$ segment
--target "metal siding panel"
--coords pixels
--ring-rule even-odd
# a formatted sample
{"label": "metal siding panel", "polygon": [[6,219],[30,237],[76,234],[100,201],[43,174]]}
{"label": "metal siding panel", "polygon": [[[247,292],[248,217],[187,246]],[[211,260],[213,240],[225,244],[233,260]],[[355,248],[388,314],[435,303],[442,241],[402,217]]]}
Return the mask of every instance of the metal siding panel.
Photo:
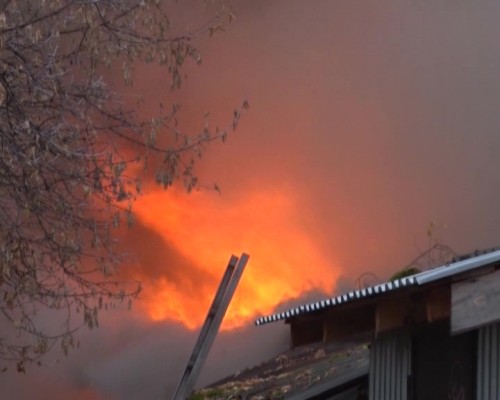
{"label": "metal siding panel", "polygon": [[483,375],[483,359],[482,357],[484,345],[484,341],[483,336],[484,336],[483,329],[479,329],[477,338],[478,338],[477,364],[476,379],[476,398],[479,400],[483,399],[482,383],[481,379]]}
{"label": "metal siding panel", "polygon": [[[373,374],[371,370],[369,373],[372,379],[371,378],[370,382],[372,386],[372,394],[369,399],[373,399],[376,400],[381,389],[381,382],[379,377],[380,373],[380,362],[381,358],[379,353],[380,351],[378,341],[375,340],[373,344],[375,352],[374,353],[374,358],[373,363],[374,367]],[[372,355],[369,356],[372,357]]]}
{"label": "metal siding panel", "polygon": [[490,372],[489,365],[490,361],[489,357],[490,351],[490,331],[487,327],[483,329],[484,335],[484,352],[482,355],[484,367],[484,374],[482,378],[483,395],[483,399],[488,400],[490,396],[489,395],[489,376]]}
{"label": "metal siding panel", "polygon": [[405,354],[404,341],[402,337],[398,337],[398,342],[397,355],[398,355],[396,363],[396,367],[398,375],[397,380],[397,387],[396,398],[402,399],[404,395],[404,386],[405,382],[403,370],[403,366],[405,359]]}
{"label": "metal siding panel", "polygon": [[404,384],[403,379],[403,373],[404,353],[403,342],[400,338],[398,348],[399,357],[397,357],[396,368],[398,372],[397,387],[396,397],[399,399],[402,399],[404,390],[403,389]]}
{"label": "metal siding panel", "polygon": [[384,342],[382,338],[381,338],[379,343],[380,347],[380,357],[379,355],[380,361],[380,368],[378,372],[378,380],[380,384],[379,392],[376,395],[376,400],[380,400],[384,398],[385,396],[385,380],[386,376],[385,365],[386,351],[386,347]]}
{"label": "metal siding panel", "polygon": [[495,368],[495,374],[490,378],[495,382],[496,392],[496,398],[499,399],[500,397],[500,382],[499,378],[500,372],[500,323],[499,325],[498,323],[494,325],[494,340],[496,348],[494,364]]}
{"label": "metal siding panel", "polygon": [[403,383],[403,374],[402,367],[404,360],[404,353],[403,342],[400,337],[398,348],[398,355],[396,365],[396,369],[398,374],[397,383],[397,389],[396,396],[398,399],[402,399],[404,381]]}
{"label": "metal siding panel", "polygon": [[493,345],[494,349],[492,352],[494,356],[494,360],[492,360],[492,365],[494,369],[490,379],[494,384],[494,390],[495,392],[493,398],[500,399],[499,377],[500,367],[499,363],[500,359],[499,355],[500,347],[500,337],[499,326],[500,325],[496,324],[491,327],[493,332],[492,339],[493,337]]}
{"label": "metal siding panel", "polygon": [[377,347],[375,363],[376,371],[373,375],[374,375],[374,382],[375,390],[373,394],[373,399],[378,399],[379,394],[382,389],[380,388],[382,387],[379,376],[380,374],[380,370],[382,367],[382,357],[380,357],[380,344],[377,344]]}
{"label": "metal siding panel", "polygon": [[500,324],[496,324],[487,326],[479,329],[478,334],[477,372],[477,400],[500,400],[500,389],[499,385],[500,379]]}
{"label": "metal siding panel", "polygon": [[403,366],[402,370],[402,374],[403,384],[401,398],[403,400],[408,400],[408,378],[411,372],[410,365],[411,359],[410,354],[411,356],[411,342],[407,336],[404,345]]}
{"label": "metal siding panel", "polygon": [[379,392],[380,394],[381,388],[381,382],[380,378],[381,362],[382,357],[380,355],[380,349],[381,347],[378,341],[376,343],[376,357],[374,361],[375,368],[375,372],[373,375],[373,388],[374,386],[373,395],[372,399],[377,399],[378,395]]}
{"label": "metal siding panel", "polygon": [[487,375],[489,372],[488,367],[489,359],[488,361],[489,347],[489,341],[488,328],[481,329],[483,336],[483,351],[481,355],[481,358],[483,366],[483,374],[481,377],[482,399],[486,400],[489,396],[488,395],[489,387]]}
{"label": "metal siding panel", "polygon": [[490,367],[489,369],[490,359],[489,355],[490,353],[490,328],[484,328],[485,338],[485,351],[483,354],[485,364],[485,368],[483,377],[483,381],[484,399],[489,400],[490,396],[490,388],[489,381]]}
{"label": "metal siding panel", "polygon": [[481,357],[481,361],[483,373],[480,381],[481,383],[482,399],[487,400],[489,397],[489,382],[488,378],[489,370],[488,366],[489,364],[489,348],[490,350],[489,343],[489,333],[488,329],[481,329],[483,338],[483,351]]}
{"label": "metal siding panel", "polygon": [[377,352],[378,354],[377,367],[378,365],[376,377],[377,390],[375,394],[375,399],[378,399],[383,391],[384,386],[384,382],[382,381],[383,373],[383,347],[381,343],[382,342],[379,342],[377,348],[378,346]]}
{"label": "metal siding panel", "polygon": [[385,343],[384,350],[385,348],[384,357],[384,386],[384,398],[392,400],[391,395],[392,369],[391,371],[392,343],[389,337],[385,337]]}
{"label": "metal siding panel", "polygon": [[383,398],[390,400],[390,385],[391,373],[389,368],[390,366],[391,347],[391,343],[386,336],[384,339],[384,344],[383,351],[384,349],[383,360],[383,379],[384,385]]}
{"label": "metal siding panel", "polygon": [[394,386],[395,379],[394,375],[393,364],[394,352],[395,344],[393,338],[387,336],[386,340],[387,340],[386,374],[386,389],[387,399],[393,400],[392,393]]}
{"label": "metal siding panel", "polygon": [[401,400],[407,400],[408,396],[408,377],[410,373],[409,366],[410,357],[411,351],[410,341],[409,336],[406,336],[403,344],[404,346],[403,359],[402,370],[401,368],[402,374],[402,385]]}
{"label": "metal siding panel", "polygon": [[489,371],[489,353],[490,349],[489,342],[489,329],[487,328],[480,329],[483,333],[483,351],[481,355],[483,367],[483,374],[481,377],[482,399],[488,400],[489,396],[489,381],[488,377]]}
{"label": "metal siding panel", "polygon": [[493,378],[495,380],[497,391],[497,399],[499,399],[500,397],[500,324],[497,323],[495,326],[495,341],[497,346],[497,350],[495,362],[495,371],[496,373]]}
{"label": "metal siding panel", "polygon": [[379,399],[382,395],[383,396],[384,387],[383,376],[384,376],[383,367],[384,363],[383,362],[384,358],[383,355],[383,351],[384,347],[380,341],[379,340],[378,349],[378,368],[376,376],[377,386],[378,386],[377,391],[375,395],[375,399]]}
{"label": "metal siding panel", "polygon": [[497,331],[496,326],[489,326],[490,334],[490,352],[489,356],[490,362],[489,366],[490,370],[489,376],[490,388],[490,399],[497,399],[497,382],[495,378],[497,369],[498,368],[497,363],[497,355],[496,357],[497,349]]}
{"label": "metal siding panel", "polygon": [[388,398],[388,385],[387,381],[389,377],[389,374],[387,370],[387,364],[388,364],[387,360],[389,353],[388,345],[390,345],[384,336],[381,342],[381,363],[382,367],[380,373],[381,373],[380,377],[382,384],[382,389],[379,395],[381,400],[383,398]]}
{"label": "metal siding panel", "polygon": [[484,328],[484,338],[485,350],[483,354],[484,364],[485,366],[483,378],[483,382],[484,400],[488,400],[490,396],[490,391],[489,378],[490,370],[489,366],[490,362],[490,328]]}
{"label": "metal siding panel", "polygon": [[490,326],[489,328],[490,334],[489,333],[490,339],[490,351],[488,355],[489,357],[489,390],[491,399],[496,399],[496,392],[495,387],[496,383],[494,378],[496,373],[496,367],[495,363],[496,355],[496,333],[494,327]]}
{"label": "metal siding panel", "polygon": [[403,358],[403,354],[401,351],[396,358],[395,356],[395,361],[394,366],[397,376],[395,384],[395,392],[394,394],[396,398],[401,399],[402,387],[401,378],[402,372],[401,370]]}
{"label": "metal siding panel", "polygon": [[408,339],[405,335],[397,334],[387,334],[378,336],[373,343],[371,352],[370,363],[369,386],[369,400],[407,400],[407,378],[410,354],[409,353]]}
{"label": "metal siding panel", "polygon": [[373,391],[374,393],[374,383],[373,379],[374,373],[376,369],[374,365],[374,361],[375,357],[374,358],[375,347],[373,342],[370,349],[369,366],[369,370],[368,379],[369,383],[368,388],[368,398],[370,399],[374,398]]}
{"label": "metal siding panel", "polygon": [[374,375],[374,382],[375,386],[374,399],[377,399],[382,391],[383,384],[381,379],[382,375],[381,370],[382,372],[382,359],[383,361],[382,353],[381,349],[382,349],[381,343],[377,341],[377,354],[376,365],[377,369],[375,374]]}
{"label": "metal siding panel", "polygon": [[378,337],[377,342],[377,371],[375,375],[375,381],[377,389],[375,393],[373,400],[382,400],[384,396],[384,390],[385,386],[384,377],[385,373],[384,372],[384,351],[383,351],[385,347],[383,343],[383,337]]}
{"label": "metal siding panel", "polygon": [[398,338],[395,338],[392,343],[391,350],[392,351],[391,358],[391,364],[390,393],[391,399],[393,399],[397,398],[397,394],[396,392],[398,388],[399,384],[398,373],[397,368],[396,370],[397,356]]}
{"label": "metal siding panel", "polygon": [[373,391],[372,389],[372,394],[370,398],[376,399],[377,397],[377,393],[379,392],[380,388],[380,382],[378,377],[380,369],[380,365],[379,346],[376,341],[374,344],[375,354],[375,356],[373,360],[374,369],[374,373],[372,374],[370,373],[372,385]]}
{"label": "metal siding panel", "polygon": [[374,353],[375,349],[372,342],[372,344],[370,348],[369,367],[368,382],[368,398],[373,398],[373,374],[376,369],[374,366]]}

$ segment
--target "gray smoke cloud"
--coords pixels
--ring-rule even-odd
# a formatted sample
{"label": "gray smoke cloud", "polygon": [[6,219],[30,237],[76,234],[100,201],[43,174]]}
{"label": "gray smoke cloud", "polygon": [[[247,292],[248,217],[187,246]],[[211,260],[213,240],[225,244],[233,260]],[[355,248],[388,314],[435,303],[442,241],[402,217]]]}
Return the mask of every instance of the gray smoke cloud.
{"label": "gray smoke cloud", "polygon": [[[498,181],[499,159],[495,154],[500,145],[498,103],[500,97],[498,29],[499,4],[491,0],[475,4],[464,2],[430,2],[371,1],[360,3],[347,1],[304,3],[295,1],[256,2],[239,4],[239,20],[231,32],[208,49],[205,68],[215,78],[206,80],[203,93],[221,93],[213,102],[223,104],[243,91],[248,94],[252,108],[238,135],[223,151],[224,162],[235,166],[226,172],[214,162],[215,176],[223,176],[222,186],[226,192],[254,186],[273,187],[292,185],[300,194],[304,226],[317,240],[325,256],[338,261],[352,278],[368,270],[387,276],[392,269],[405,264],[427,245],[426,228],[432,220],[436,226],[436,238],[460,252],[498,245],[499,218],[496,209],[499,198]],[[242,157],[251,168],[234,168]],[[195,87],[202,85],[201,75],[189,82]],[[222,68],[210,60],[225,60]],[[220,157],[212,152],[208,157]]]}
{"label": "gray smoke cloud", "polygon": [[[129,314],[103,320],[101,328],[96,332],[81,331],[80,336],[81,346],[66,358],[56,351],[52,353],[53,361],[42,367],[31,367],[25,375],[7,372],[1,377],[2,391],[8,394],[8,398],[13,400],[36,399],[118,399],[131,400],[168,398],[172,397],[189,358],[198,333],[186,330],[182,325],[168,322],[152,324]],[[231,331],[220,332],[215,342],[200,377],[197,382],[197,386],[203,386],[250,366],[258,364],[266,358],[274,356],[288,347],[288,329],[283,325],[274,324],[261,329],[251,326]]]}
{"label": "gray smoke cloud", "polygon": [[[204,59],[201,67],[188,67],[188,78],[178,96],[184,106],[184,123],[194,128],[206,110],[214,121],[229,119],[233,108],[246,95],[251,105],[238,130],[225,145],[211,147],[200,165],[201,178],[207,181],[218,180],[225,198],[236,198],[254,190],[293,188],[298,198],[302,228],[314,239],[324,257],[332,260],[342,269],[341,287],[349,287],[360,274],[370,270],[383,278],[410,261],[427,246],[426,228],[431,221],[436,225],[436,239],[461,253],[500,244],[499,182],[500,116],[500,45],[500,3],[490,0],[480,2],[374,1],[339,0],[334,2],[272,1],[232,2],[238,18],[226,33],[201,42]],[[98,330],[81,335],[82,348],[53,367],[29,370],[25,377],[9,371],[0,376],[0,384],[9,398],[153,399],[172,395],[197,335],[172,322],[151,323],[137,311],[107,315]],[[282,323],[256,328],[251,326],[219,335],[198,385],[203,385],[276,354],[287,346],[287,329]],[[152,233],[143,230],[136,248],[139,253],[143,241],[149,253],[137,256],[153,278],[162,275],[193,288],[206,278]],[[133,89],[159,100],[157,76],[145,73]],[[169,259],[172,267],[165,270],[154,261]],[[272,232],[262,233],[272,240]]]}

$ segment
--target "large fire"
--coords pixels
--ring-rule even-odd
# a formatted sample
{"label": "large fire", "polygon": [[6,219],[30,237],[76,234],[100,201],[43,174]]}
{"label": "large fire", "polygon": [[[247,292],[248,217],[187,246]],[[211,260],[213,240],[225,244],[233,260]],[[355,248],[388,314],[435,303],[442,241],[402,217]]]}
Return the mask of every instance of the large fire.
{"label": "large fire", "polygon": [[[317,289],[330,292],[338,275],[338,269],[329,261],[322,257],[310,236],[301,229],[299,222],[300,213],[291,195],[280,191],[252,193],[243,198],[229,200],[211,191],[201,191],[190,194],[173,190],[163,191],[158,190],[142,196],[135,206],[135,212],[141,223],[159,235],[196,268],[184,271],[176,271],[177,275],[185,273],[186,286],[170,280],[165,276],[151,281],[143,279],[145,288],[142,301],[150,318],[154,320],[173,319],[181,322],[190,328],[195,328],[202,323],[231,254],[239,255],[242,251],[250,254],[250,259],[225,318],[223,328],[231,329],[248,322],[258,314],[271,312],[278,303],[293,298],[310,289]],[[167,268],[177,268],[167,264],[167,260],[154,260]]]}

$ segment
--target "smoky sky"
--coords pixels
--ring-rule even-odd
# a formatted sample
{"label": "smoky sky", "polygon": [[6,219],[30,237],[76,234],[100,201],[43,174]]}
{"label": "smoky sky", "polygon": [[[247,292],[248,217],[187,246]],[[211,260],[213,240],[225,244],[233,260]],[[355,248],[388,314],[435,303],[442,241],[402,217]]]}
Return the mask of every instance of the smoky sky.
{"label": "smoky sky", "polygon": [[[294,186],[300,194],[304,226],[320,243],[325,256],[335,259],[353,276],[365,271],[388,272],[410,260],[426,243],[425,231],[431,221],[436,225],[436,239],[461,252],[498,245],[498,159],[500,114],[496,111],[500,100],[498,28],[496,23],[500,10],[498,3],[491,1],[472,4],[463,1],[435,3],[416,1],[351,2],[257,2],[236,4],[238,20],[229,34],[207,44],[204,68],[210,75],[209,80],[197,75],[188,83],[190,96],[199,90],[204,101],[227,106],[242,92],[248,97],[252,107],[240,129],[228,146],[207,155],[210,174],[215,174],[226,192],[243,192],[259,187]],[[232,169],[221,168],[221,157]],[[216,60],[224,60],[222,68]]]}
{"label": "smoky sky", "polygon": [[[244,197],[250,192],[292,188],[297,197],[297,213],[304,231],[313,238],[323,257],[342,269],[340,286],[348,288],[361,273],[371,271],[386,279],[391,272],[405,265],[427,246],[426,230],[430,222],[435,223],[435,239],[461,253],[499,245],[500,221],[499,205],[500,135],[500,44],[500,3],[490,0],[475,2],[402,0],[363,1],[343,0],[317,2],[256,0],[231,2],[237,18],[224,33],[198,41],[203,59],[201,66],[188,65],[182,89],[175,94],[159,88],[160,73],[153,68],[143,71],[132,88],[150,101],[168,101],[174,97],[183,105],[180,122],[184,128],[195,130],[202,125],[204,112],[210,112],[210,122],[223,124],[231,118],[233,108],[247,97],[251,108],[243,116],[238,130],[230,135],[227,143],[210,146],[197,167],[203,183],[216,181],[222,189],[221,203]],[[0,381],[12,398],[29,398],[34,392],[46,398],[106,398],[131,399],[158,398],[172,394],[197,335],[170,321],[151,323],[137,309],[105,317],[110,320],[94,332],[82,334],[82,348],[52,368],[30,371],[27,376],[0,375]],[[257,327],[249,326],[220,335],[199,383],[204,384],[278,353],[287,346],[286,326]],[[151,281],[163,275],[191,289],[212,276],[205,276],[152,231],[138,223],[137,235],[124,238],[128,248],[137,252],[135,266],[143,264]],[[200,7],[199,2],[189,1],[183,4],[182,19],[188,21],[192,7]],[[272,242],[272,231],[261,233]]]}

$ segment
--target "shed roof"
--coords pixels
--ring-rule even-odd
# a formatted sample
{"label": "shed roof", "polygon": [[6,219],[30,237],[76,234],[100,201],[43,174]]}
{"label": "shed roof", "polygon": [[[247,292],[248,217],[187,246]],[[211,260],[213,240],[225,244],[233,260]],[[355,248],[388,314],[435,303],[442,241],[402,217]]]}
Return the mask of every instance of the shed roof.
{"label": "shed roof", "polygon": [[369,363],[369,350],[366,337],[360,336],[352,340],[335,343],[315,343],[289,350],[259,365],[226,378],[205,388],[197,390],[189,399],[211,399],[215,400],[236,399],[261,400],[270,399],[305,400],[328,394],[334,395],[355,390],[361,390],[362,385],[366,386]]}
{"label": "shed roof", "polygon": [[382,295],[384,293],[397,291],[409,287],[420,286],[492,264],[496,262],[500,261],[500,249],[483,254],[464,259],[416,274],[365,288],[352,291],[319,301],[304,304],[285,311],[258,318],[255,322],[257,326],[328,308],[352,302],[358,300]]}

